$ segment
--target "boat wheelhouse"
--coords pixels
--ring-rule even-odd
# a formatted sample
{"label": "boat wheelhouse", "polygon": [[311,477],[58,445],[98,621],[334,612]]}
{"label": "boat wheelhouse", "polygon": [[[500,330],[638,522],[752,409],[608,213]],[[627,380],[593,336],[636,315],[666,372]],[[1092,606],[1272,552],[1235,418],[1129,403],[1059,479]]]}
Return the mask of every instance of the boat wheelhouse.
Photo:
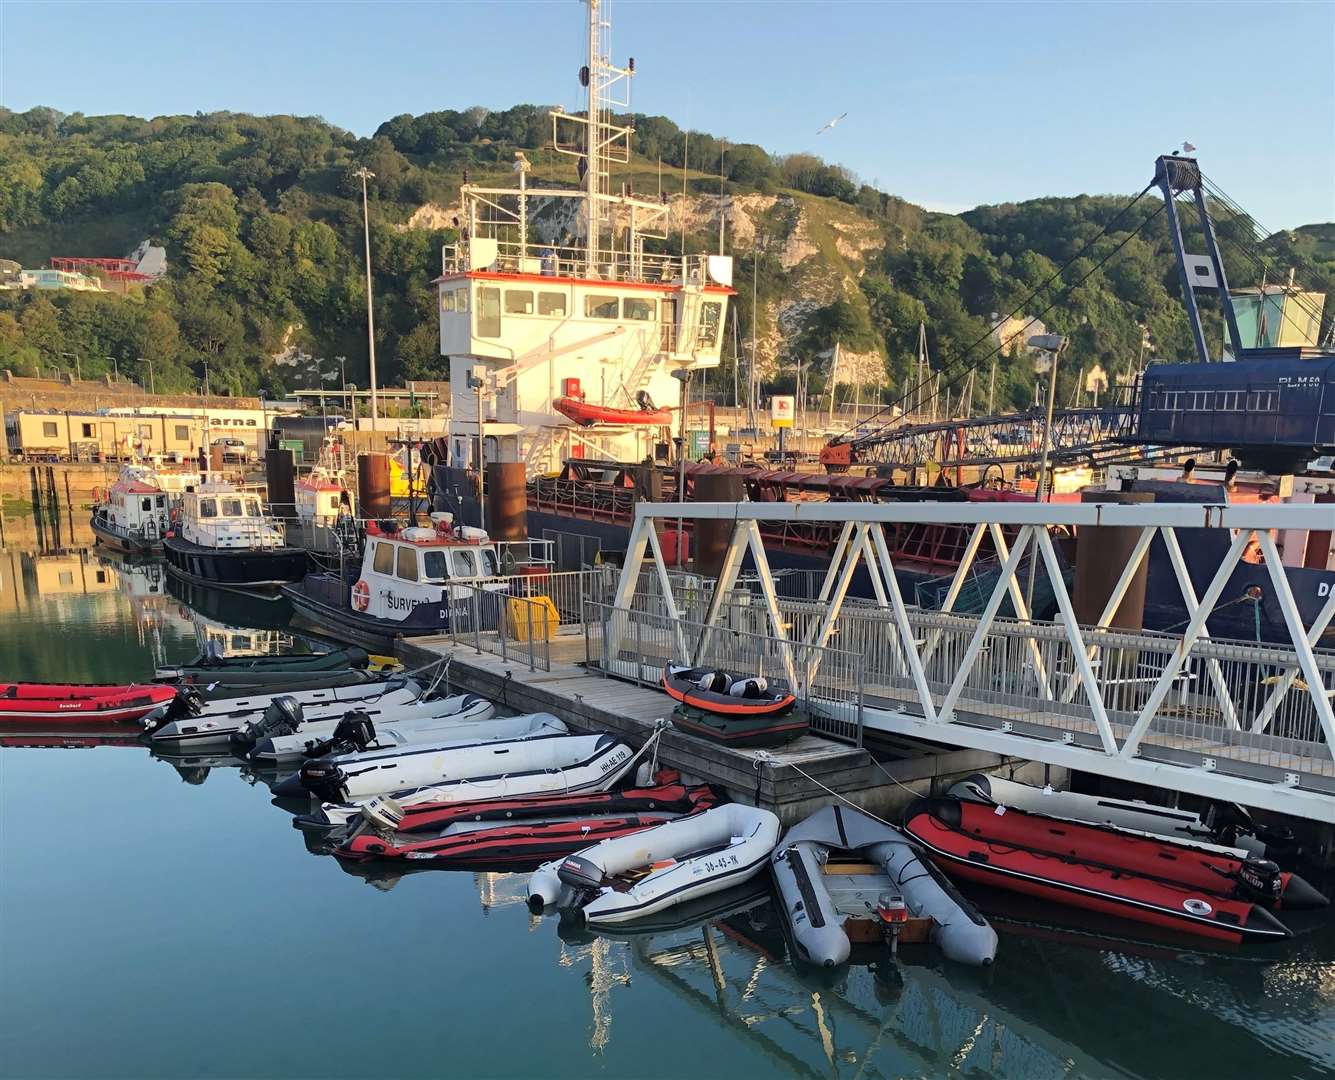
{"label": "boat wheelhouse", "polygon": [[[449,446],[450,465],[476,465],[479,432],[485,461],[524,462],[530,475],[557,467],[568,456],[639,461],[671,436],[659,407],[679,407],[688,373],[719,365],[733,274],[730,255],[666,253],[673,206],[660,194],[647,197],[612,188],[611,167],[630,163],[633,126],[613,119],[630,111],[629,87],[635,64],[615,67],[605,53],[606,19],[599,0],[588,0],[588,58],[580,77],[588,92],[583,116],[555,110],[550,114],[555,152],[576,159],[579,183],[570,187],[529,186],[530,163],[522,152],[516,153],[517,188],[462,185],[462,240],[443,249],[439,293],[441,353],[449,358],[453,412]],[[569,418],[575,408],[583,418],[573,424]]]}
{"label": "boat wheelhouse", "polygon": [[504,592],[508,585],[498,577],[502,572],[502,547],[479,528],[456,527],[449,513],[432,514],[433,527],[382,528],[373,522],[367,523],[364,553],[359,568],[306,575],[301,582],[282,589],[302,619],[324,634],[382,652],[390,651],[395,638],[439,633],[450,628],[451,611],[466,608],[471,612],[476,591]]}
{"label": "boat wheelhouse", "polygon": [[168,497],[162,490],[141,480],[121,476],[103,496],[95,499],[90,525],[99,542],[110,549],[132,554],[156,553],[161,551],[163,538],[170,528]]}
{"label": "boat wheelhouse", "polygon": [[323,526],[333,525],[342,516],[353,517],[354,504],[348,479],[349,469],[344,445],[338,437],[327,436],[323,442],[317,463],[299,479],[295,487],[295,506],[297,518],[302,522]]}
{"label": "boat wheelhouse", "polygon": [[270,589],[299,578],[306,572],[305,550],[288,546],[282,526],[263,514],[258,495],[225,483],[210,483],[183,495],[177,527],[164,539],[164,551],[171,569],[185,578],[208,584],[232,586],[247,589]]}

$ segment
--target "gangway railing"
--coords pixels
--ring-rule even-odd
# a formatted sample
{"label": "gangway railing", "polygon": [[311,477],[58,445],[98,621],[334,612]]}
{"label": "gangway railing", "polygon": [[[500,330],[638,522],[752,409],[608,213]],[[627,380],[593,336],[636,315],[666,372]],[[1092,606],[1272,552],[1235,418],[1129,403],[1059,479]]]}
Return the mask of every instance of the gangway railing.
{"label": "gangway railing", "polygon": [[[1305,625],[1272,531],[1306,530],[1319,543],[1334,523],[1329,507],[977,503],[791,504],[694,504],[640,504],[612,608],[645,615],[606,623],[605,654],[621,660],[638,652],[627,636],[652,616],[674,630],[673,655],[687,662],[711,657],[713,636],[743,633],[771,639],[792,686],[820,685],[823,654],[803,650],[832,647],[858,655],[866,727],[1035,760],[1164,788],[1335,823],[1335,651],[1317,646],[1335,618],[1335,589]],[[970,542],[938,611],[926,611],[904,601],[885,528],[929,521],[968,526]],[[1108,577],[1116,581],[1097,620],[1079,623],[1050,529],[1071,531],[1090,526],[1123,526],[1137,537]],[[819,590],[809,599],[782,596],[769,566],[758,523],[767,520],[840,521],[841,535]],[[1259,551],[1288,639],[1262,643],[1213,640],[1206,626],[1244,552]],[[1117,629],[1111,622],[1156,539],[1165,547],[1187,619],[1180,633]],[[678,519],[730,521],[732,532],[717,579],[685,580],[665,564],[654,524]],[[1218,530],[1228,548],[1201,592],[1188,572],[1178,530]],[[979,611],[957,612],[984,536],[990,536],[1001,565]],[[1028,597],[1047,589],[1055,612],[1051,620],[1031,617]],[[853,573],[865,566],[871,585],[871,597],[849,597]],[[1022,567],[1032,551],[1036,588],[1031,592]],[[742,587],[742,568],[749,559],[753,585]]]}

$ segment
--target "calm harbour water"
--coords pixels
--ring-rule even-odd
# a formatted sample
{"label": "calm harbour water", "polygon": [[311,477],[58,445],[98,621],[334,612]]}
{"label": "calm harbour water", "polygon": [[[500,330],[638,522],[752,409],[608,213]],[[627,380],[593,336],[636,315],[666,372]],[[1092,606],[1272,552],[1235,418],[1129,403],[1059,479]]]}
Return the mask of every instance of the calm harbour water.
{"label": "calm harbour water", "polygon": [[[231,763],[158,761],[139,745],[40,749],[0,748],[0,1075],[11,1077],[273,1076],[648,1077],[1045,1077],[1318,1077],[1335,1072],[1335,916],[1287,917],[1298,934],[1292,942],[1222,954],[998,921],[1002,939],[996,967],[980,973],[907,948],[900,962],[851,967],[831,978],[794,968],[764,891],[728,898],[730,906],[684,926],[592,939],[530,915],[523,902],[525,875],[429,871],[396,878],[348,874],[333,858],[312,856],[266,790]],[[95,555],[32,555],[0,550],[0,678],[123,682],[150,675],[154,663],[188,658],[206,635],[281,642],[284,609],[213,594],[174,597],[159,565],[126,567]]]}

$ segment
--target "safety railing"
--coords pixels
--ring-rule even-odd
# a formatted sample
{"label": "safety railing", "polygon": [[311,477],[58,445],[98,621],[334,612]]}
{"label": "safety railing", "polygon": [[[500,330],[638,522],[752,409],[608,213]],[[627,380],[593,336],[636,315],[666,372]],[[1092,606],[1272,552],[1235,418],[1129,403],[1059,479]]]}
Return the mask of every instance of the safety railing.
{"label": "safety railing", "polygon": [[551,671],[551,645],[556,629],[550,607],[537,598],[513,595],[506,591],[475,585],[457,585],[450,588],[448,626],[447,633],[454,645],[474,648],[477,653],[489,652],[527,667],[531,671]]}
{"label": "safety railing", "polygon": [[807,715],[811,731],[860,746],[862,742],[864,685],[861,657],[847,650],[791,642],[769,635],[721,626],[707,627],[699,621],[677,618],[644,607],[618,608],[609,604],[585,603],[586,662],[608,674],[655,686],[660,686],[666,664],[673,663],[764,678],[771,687],[792,692]]}

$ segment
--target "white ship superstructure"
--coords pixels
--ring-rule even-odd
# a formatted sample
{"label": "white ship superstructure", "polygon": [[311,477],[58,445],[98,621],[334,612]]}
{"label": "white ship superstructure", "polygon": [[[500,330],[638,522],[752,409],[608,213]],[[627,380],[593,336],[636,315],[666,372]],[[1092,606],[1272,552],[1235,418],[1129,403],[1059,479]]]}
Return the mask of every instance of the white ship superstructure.
{"label": "white ship superstructure", "polygon": [[[524,461],[530,474],[556,467],[566,456],[640,460],[677,433],[651,412],[680,405],[684,373],[718,366],[732,281],[731,256],[666,252],[669,207],[665,200],[612,190],[611,168],[630,161],[632,128],[614,120],[614,110],[627,111],[634,60],[619,68],[608,60],[608,25],[599,0],[588,0],[588,55],[579,77],[587,92],[585,115],[551,113],[553,148],[577,159],[580,187],[570,188],[529,187],[530,164],[521,152],[516,154],[517,188],[462,186],[461,242],[445,249],[439,287],[441,350],[450,360],[451,395],[450,456],[453,466],[473,465],[480,424],[485,461]],[[582,412],[579,425],[567,418],[572,407]]]}

